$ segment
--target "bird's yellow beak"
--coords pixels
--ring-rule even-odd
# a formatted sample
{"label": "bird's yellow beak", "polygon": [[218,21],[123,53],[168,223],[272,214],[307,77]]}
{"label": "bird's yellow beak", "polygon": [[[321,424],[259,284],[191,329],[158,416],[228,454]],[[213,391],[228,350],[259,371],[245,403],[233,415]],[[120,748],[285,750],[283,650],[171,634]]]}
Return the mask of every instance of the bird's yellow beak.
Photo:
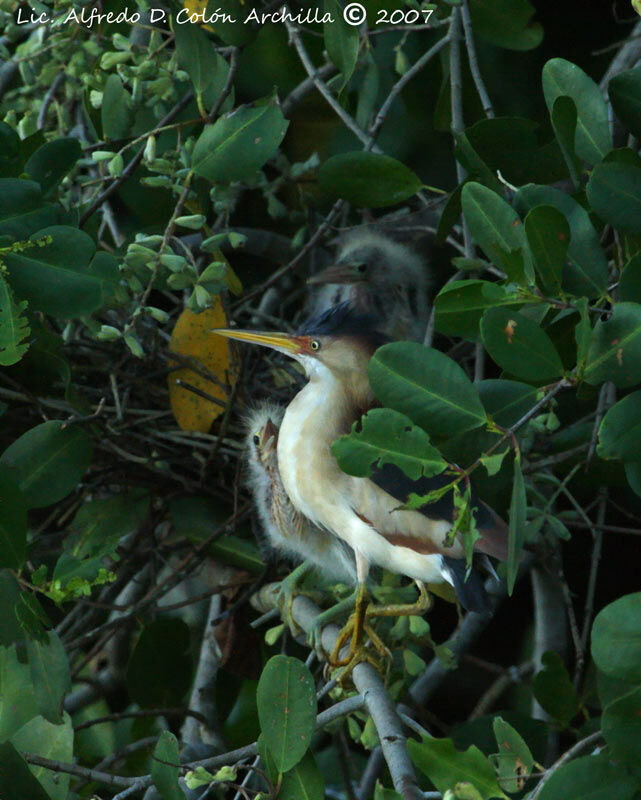
{"label": "bird's yellow beak", "polygon": [[340,284],[346,284],[362,282],[365,280],[364,273],[358,269],[362,265],[358,262],[351,262],[347,263],[342,263],[332,264],[317,274],[307,280],[307,285]]}
{"label": "bird's yellow beak", "polygon": [[296,355],[301,352],[301,337],[279,332],[261,332],[239,329],[218,328],[210,330],[212,333],[236,340],[249,342],[264,346],[284,353],[290,356]]}

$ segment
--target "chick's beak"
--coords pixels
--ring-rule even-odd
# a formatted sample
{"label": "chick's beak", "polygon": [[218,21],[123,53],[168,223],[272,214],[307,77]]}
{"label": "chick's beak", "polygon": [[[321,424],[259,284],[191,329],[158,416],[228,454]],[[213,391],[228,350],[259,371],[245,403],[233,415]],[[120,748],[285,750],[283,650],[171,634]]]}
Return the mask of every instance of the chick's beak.
{"label": "chick's beak", "polygon": [[364,281],[364,275],[359,269],[360,264],[356,263],[337,263],[329,266],[317,274],[307,280],[307,285],[340,284],[349,284]]}
{"label": "chick's beak", "polygon": [[213,333],[231,339],[253,343],[267,347],[283,353],[291,357],[299,354],[302,349],[299,337],[284,333],[274,332],[261,332],[238,329],[219,328],[210,330]]}

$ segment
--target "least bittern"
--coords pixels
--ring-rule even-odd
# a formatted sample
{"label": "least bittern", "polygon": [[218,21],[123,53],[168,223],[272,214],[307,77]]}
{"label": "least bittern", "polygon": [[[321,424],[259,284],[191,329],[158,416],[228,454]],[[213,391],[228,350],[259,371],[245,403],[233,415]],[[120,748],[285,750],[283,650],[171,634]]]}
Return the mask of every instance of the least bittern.
{"label": "least bittern", "polygon": [[[461,536],[447,537],[454,523],[454,506],[445,509],[442,501],[419,511],[400,509],[413,489],[424,495],[427,478],[412,483],[397,467],[387,464],[367,478],[353,477],[341,471],[329,447],[338,437],[349,432],[353,422],[376,402],[368,380],[367,365],[376,348],[387,339],[376,331],[371,318],[359,316],[349,304],[342,304],[306,326],[298,335],[219,328],[214,332],[229,338],[266,346],[297,360],[305,370],[308,381],[288,405],[283,418],[277,444],[278,466],[283,486],[295,509],[319,528],[348,544],[355,557],[357,584],[355,614],[339,639],[340,646],[351,636],[349,664],[366,657],[360,641],[368,604],[366,580],[370,564],[376,564],[425,584],[446,582],[454,586],[462,605],[470,610],[483,610],[486,601],[482,581],[474,571],[467,578],[464,548]],[[507,525],[486,506],[480,502],[474,512],[480,537],[475,544],[476,551],[501,558],[506,558]],[[337,647],[331,658],[335,664],[341,663]]]}

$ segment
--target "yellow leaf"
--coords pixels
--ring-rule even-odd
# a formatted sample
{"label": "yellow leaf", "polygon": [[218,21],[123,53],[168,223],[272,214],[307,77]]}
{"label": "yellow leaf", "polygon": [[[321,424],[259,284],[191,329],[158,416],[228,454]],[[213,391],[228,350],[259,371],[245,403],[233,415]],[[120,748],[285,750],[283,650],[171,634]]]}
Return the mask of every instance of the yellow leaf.
{"label": "yellow leaf", "polygon": [[[225,409],[231,388],[237,377],[237,365],[232,359],[228,341],[222,337],[213,335],[210,329],[226,326],[227,322],[220,298],[216,296],[212,307],[198,314],[186,309],[180,315],[173,330],[170,342],[170,351],[193,361],[194,365],[202,368],[199,373],[186,366],[170,372],[168,378],[170,404],[177,423],[182,430],[189,431],[208,432],[212,423]],[[178,383],[188,384],[208,396],[203,396]],[[170,368],[181,362],[170,358],[169,363]],[[206,373],[210,373],[212,378],[207,378]]]}

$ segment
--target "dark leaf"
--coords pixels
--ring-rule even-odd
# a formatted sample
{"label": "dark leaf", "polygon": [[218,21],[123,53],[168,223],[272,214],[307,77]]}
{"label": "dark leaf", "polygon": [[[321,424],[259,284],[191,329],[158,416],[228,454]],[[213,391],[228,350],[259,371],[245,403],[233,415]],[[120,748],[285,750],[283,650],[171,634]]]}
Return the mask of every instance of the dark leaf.
{"label": "dark leaf", "polygon": [[641,69],[637,68],[620,72],[611,79],[608,88],[609,97],[616,115],[626,128],[637,137],[641,137]]}
{"label": "dark leaf", "polygon": [[601,720],[603,734],[614,758],[622,760],[631,766],[637,766],[641,757],[641,686],[637,688],[610,703],[604,710]]}
{"label": "dark leaf", "polygon": [[394,205],[414,195],[423,185],[419,178],[401,162],[389,156],[367,152],[358,152],[354,151],[333,156],[323,163],[318,173],[318,179],[321,189],[329,194],[342,198],[356,206],[366,208],[374,208]]}
{"label": "dark leaf", "polygon": [[570,240],[570,227],[564,215],[556,207],[545,205],[537,206],[530,210],[525,219],[524,225],[527,239],[532,252],[537,280],[543,292],[557,296],[561,290],[562,275]]}
{"label": "dark leaf", "polygon": [[631,800],[637,790],[637,782],[632,776],[627,774],[617,766],[612,764],[608,756],[604,754],[593,756],[583,756],[563,765],[551,775],[538,796],[538,800],[588,800]]}
{"label": "dark leaf", "polygon": [[560,656],[556,652],[548,651],[542,657],[543,668],[534,678],[534,694],[541,707],[565,728],[579,711],[579,700],[571,680]]}
{"label": "dark leaf", "polygon": [[527,501],[525,486],[519,457],[514,460],[512,491],[509,512],[509,535],[508,544],[507,575],[508,593],[511,595],[517,577],[523,544],[525,540],[525,536]]}
{"label": "dark leaf", "polygon": [[641,684],[641,593],[633,593],[621,597],[602,609],[594,620],[591,639],[592,657],[599,670],[609,676],[623,680]]}
{"label": "dark leaf", "polygon": [[40,185],[43,195],[47,195],[73,168],[82,155],[82,150],[77,138],[60,138],[45,143],[31,155],[24,167],[24,171],[32,180],[37,181]]}
{"label": "dark leaf", "polygon": [[596,166],[592,172],[587,188],[587,196],[591,205],[603,220],[611,224],[615,229],[641,236],[641,169],[627,164],[615,163],[603,163]]}
{"label": "dark leaf", "polygon": [[117,140],[127,137],[132,126],[134,118],[131,97],[124,87],[121,78],[116,74],[112,73],[107,79],[103,92],[101,111],[101,119],[104,138]]}
{"label": "dark leaf", "polygon": [[615,304],[611,317],[605,321],[598,320],[594,329],[588,354],[584,378],[589,383],[595,385],[610,379],[619,387],[629,387],[641,381],[641,306],[635,303],[623,302]]}
{"label": "dark leaf", "polygon": [[488,308],[505,305],[522,305],[524,301],[515,294],[509,292],[498,284],[482,280],[463,280],[447,283],[439,293],[434,301],[435,315],[435,329],[441,333],[473,340],[479,337],[479,322],[484,311]]}
{"label": "dark leaf", "polygon": [[180,760],[177,738],[168,731],[162,731],[152,757],[151,774],[155,785],[164,800],[184,800],[185,795],[179,785],[178,780],[180,772]]}
{"label": "dark leaf", "polygon": [[278,795],[279,800],[323,800],[325,796],[325,782],[312,754],[308,752],[302,760],[284,774]]}
{"label": "dark leaf", "polygon": [[37,706],[40,714],[51,723],[58,724],[62,721],[62,706],[64,698],[71,687],[71,677],[68,658],[60,639],[56,633],[52,631],[46,634],[44,643],[31,640],[27,640],[27,648],[32,685]]}
{"label": "dark leaf", "polygon": [[51,800],[43,787],[30,770],[26,762],[10,742],[0,743],[0,796],[5,800]]}
{"label": "dark leaf", "polygon": [[21,569],[26,559],[27,553],[27,505],[24,497],[17,484],[11,470],[6,466],[0,463],[0,507],[2,511],[0,515],[0,566],[17,570]]}

